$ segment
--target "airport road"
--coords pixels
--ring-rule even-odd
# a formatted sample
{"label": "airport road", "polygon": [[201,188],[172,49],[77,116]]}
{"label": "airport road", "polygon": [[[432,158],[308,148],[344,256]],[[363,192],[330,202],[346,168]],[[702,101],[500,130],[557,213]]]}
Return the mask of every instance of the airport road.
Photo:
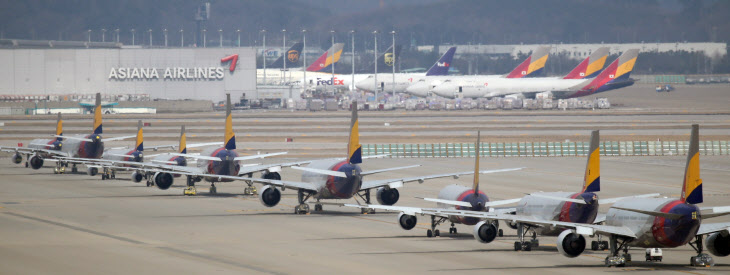
{"label": "airport road", "polygon": [[[2,273],[17,274],[141,273],[146,274],[195,273],[237,273],[330,274],[457,273],[462,274],[505,273],[570,274],[601,273],[643,273],[647,271],[698,274],[730,273],[730,258],[715,257],[717,265],[711,268],[695,268],[687,266],[694,251],[688,246],[665,250],[663,263],[643,263],[643,249],[632,249],[633,265],[623,268],[605,268],[602,263],[606,253],[589,251],[576,258],[566,258],[558,254],[554,237],[541,237],[541,247],[531,252],[515,252],[512,248],[516,239],[514,230],[506,229],[506,236],[490,244],[482,244],[473,240],[470,226],[458,225],[459,235],[425,238],[426,217],[419,217],[419,227],[405,232],[396,223],[396,213],[362,215],[356,210],[325,205],[325,212],[302,216],[292,214],[296,199],[295,193],[287,189],[280,204],[272,208],[263,207],[256,197],[242,197],[243,184],[227,183],[218,185],[219,196],[208,196],[206,184],[198,184],[199,197],[183,197],[181,182],[165,191],[124,180],[126,175],[118,173],[118,180],[102,181],[84,174],[54,175],[50,169],[30,170],[3,160],[0,164],[0,262]],[[527,167],[524,171],[481,176],[482,188],[492,200],[514,198],[532,191],[579,191],[586,159],[581,158],[483,158],[481,169]],[[602,157],[602,198],[659,192],[667,196],[679,196],[685,157]],[[453,171],[470,170],[473,162],[469,159],[367,159],[363,171],[417,163],[423,167],[376,175],[373,179]],[[705,206],[728,205],[730,194],[728,156],[702,156],[702,177],[704,182]],[[398,205],[433,206],[413,197],[434,197],[443,186],[456,183],[470,186],[470,176],[408,185],[401,189],[401,200]],[[284,179],[299,180],[299,171],[285,170]],[[709,222],[727,222],[729,218],[716,218]],[[448,232],[448,225],[441,225],[441,232]]]}

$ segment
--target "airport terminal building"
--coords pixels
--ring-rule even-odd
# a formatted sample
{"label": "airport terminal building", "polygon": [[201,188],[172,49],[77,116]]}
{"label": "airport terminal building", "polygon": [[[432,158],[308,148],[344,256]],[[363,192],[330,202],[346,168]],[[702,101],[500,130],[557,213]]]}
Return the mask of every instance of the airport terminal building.
{"label": "airport terminal building", "polygon": [[152,99],[185,99],[223,101],[226,93],[239,96],[244,93],[251,97],[256,97],[256,49],[241,47],[221,48],[147,48],[115,44],[107,47],[70,47],[66,48],[30,47],[0,48],[0,96],[59,96],[92,94],[98,92],[107,95],[147,95]]}

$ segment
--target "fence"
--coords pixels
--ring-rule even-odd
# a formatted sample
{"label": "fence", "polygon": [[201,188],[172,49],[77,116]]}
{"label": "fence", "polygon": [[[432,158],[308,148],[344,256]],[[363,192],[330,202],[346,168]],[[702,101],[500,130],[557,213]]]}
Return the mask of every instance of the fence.
{"label": "fence", "polygon": [[[517,142],[513,143],[481,143],[480,156],[487,157],[549,157],[586,156],[589,148],[589,142]],[[475,157],[475,143],[437,143],[435,144],[363,144],[362,149],[363,155],[368,156],[386,154],[397,158],[420,157]],[[599,144],[600,154],[604,156],[667,156],[686,155],[689,145],[689,141],[606,141]],[[729,141],[701,141],[699,150],[701,155],[730,155]]]}

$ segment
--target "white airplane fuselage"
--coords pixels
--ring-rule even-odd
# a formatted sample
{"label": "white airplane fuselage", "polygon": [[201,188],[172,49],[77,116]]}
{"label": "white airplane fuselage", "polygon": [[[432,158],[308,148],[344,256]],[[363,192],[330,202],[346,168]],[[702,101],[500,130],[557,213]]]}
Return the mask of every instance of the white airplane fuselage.
{"label": "white airplane fuselage", "polygon": [[[516,208],[516,214],[522,216],[529,216],[548,221],[558,221],[580,223],[593,223],[598,213],[598,204],[597,197],[594,193],[550,192],[538,193],[539,194],[552,197],[587,200],[592,203],[582,204],[554,199],[529,195],[522,198]],[[549,227],[539,227],[534,229],[541,235],[556,236],[561,233],[564,229]]]}
{"label": "white airplane fuselage", "polygon": [[360,174],[362,170],[358,165],[348,163],[347,160],[327,159],[325,160],[316,160],[310,163],[307,167],[317,169],[343,172],[348,176],[344,178],[306,171],[302,172],[302,182],[310,183],[316,186],[317,193],[314,196],[315,199],[348,199],[353,197],[360,189],[362,183]]}
{"label": "white airplane fuselage", "polygon": [[[608,211],[606,215],[606,225],[627,227],[638,237],[627,244],[631,246],[647,248],[671,248],[684,245],[693,240],[701,224],[700,210],[697,206],[684,203],[678,200],[669,198],[648,198],[650,199],[632,200],[628,199],[616,202]],[[617,209],[613,207],[649,210],[670,213],[681,214],[682,218],[673,220],[635,212]]]}

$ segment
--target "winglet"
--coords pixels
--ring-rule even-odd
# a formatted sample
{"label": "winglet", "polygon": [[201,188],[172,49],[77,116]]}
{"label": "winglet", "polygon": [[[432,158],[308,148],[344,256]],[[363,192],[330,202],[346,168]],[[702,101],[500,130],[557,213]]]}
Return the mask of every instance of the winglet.
{"label": "winglet", "polygon": [[181,131],[179,143],[179,153],[183,154],[187,154],[186,141],[185,127],[183,124],[181,127]]}
{"label": "winglet", "polygon": [[474,194],[478,194],[479,190],[479,172],[480,164],[479,166],[480,152],[480,131],[478,131],[477,140],[475,146],[475,164],[474,177],[473,186]]}
{"label": "winglet", "polygon": [[93,127],[93,134],[98,135],[98,134],[102,134],[103,130],[102,125],[102,117],[101,98],[100,93],[96,93],[96,97],[94,114]]}
{"label": "winglet", "polygon": [[607,57],[609,53],[609,47],[600,47],[591,53],[589,57],[584,60],[569,73],[563,79],[578,79],[593,78],[601,72],[604,67]]}
{"label": "winglet", "polygon": [[698,124],[693,124],[692,128],[689,148],[687,156],[687,161],[685,170],[684,181],[681,196],[681,200],[686,203],[693,204],[703,203],[702,184],[702,180],[700,177],[699,132],[699,128]]}
{"label": "winglet", "polygon": [[138,130],[136,138],[136,142],[135,145],[136,151],[140,151],[140,152],[144,150],[143,145],[143,125],[142,120],[139,120],[138,123]]}
{"label": "winglet", "polygon": [[445,52],[437,62],[433,64],[429,70],[427,71],[426,76],[441,75],[447,75],[456,49],[456,47],[451,47]]}
{"label": "winglet", "polygon": [[[63,122],[62,117],[60,112],[59,111],[58,115],[56,131],[56,136],[62,136],[63,134],[63,128],[62,126]],[[62,138],[61,137],[57,137],[56,140],[62,140]]]}
{"label": "winglet", "polygon": [[358,101],[354,100],[351,105],[352,112],[351,119],[351,126],[348,145],[348,163],[355,164],[362,163],[361,145],[359,141],[359,124],[357,108],[357,102]]}
{"label": "winglet", "polygon": [[232,125],[231,102],[230,97],[230,93],[227,93],[226,96],[227,97],[226,102],[226,110],[225,127],[224,148],[227,150],[232,150],[236,149],[235,135],[233,131]]}
{"label": "winglet", "polygon": [[550,48],[546,46],[542,46],[537,49],[526,59],[511,72],[505,78],[516,78],[535,77],[541,74],[549,56]]}
{"label": "winglet", "polygon": [[583,192],[596,192],[600,191],[600,156],[599,143],[600,139],[599,136],[599,132],[600,131],[596,130],[592,132],[585,173],[584,176],[584,181]]}

